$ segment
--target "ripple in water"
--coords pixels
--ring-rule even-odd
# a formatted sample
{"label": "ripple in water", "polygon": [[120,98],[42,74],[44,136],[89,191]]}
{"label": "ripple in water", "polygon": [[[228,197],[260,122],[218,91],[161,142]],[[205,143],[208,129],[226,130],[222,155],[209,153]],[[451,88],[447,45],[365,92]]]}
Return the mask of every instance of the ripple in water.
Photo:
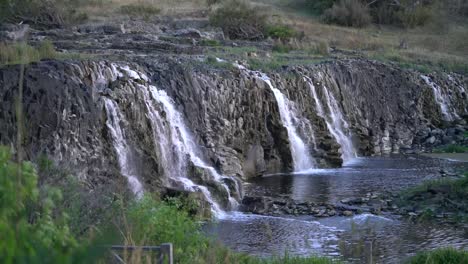
{"label": "ripple in water", "polygon": [[[400,263],[417,252],[444,247],[451,247],[468,249],[468,226],[458,227],[443,224],[413,223],[392,215],[376,216],[368,214],[357,215],[351,218],[337,217],[318,219],[311,217],[272,217],[234,213],[227,215],[217,223],[210,223],[204,227],[206,232],[213,235],[226,245],[234,250],[260,256],[283,255],[286,251],[292,255],[306,256],[313,255],[322,255],[335,257],[353,263]],[[314,170],[303,174],[289,175],[274,175],[256,180],[246,187],[248,195],[287,195],[299,200],[333,203],[345,198],[361,196],[369,192],[397,191],[438,176],[440,170],[468,170],[468,163],[454,162],[417,156],[393,156],[389,157],[360,158],[343,169],[334,169]]]}

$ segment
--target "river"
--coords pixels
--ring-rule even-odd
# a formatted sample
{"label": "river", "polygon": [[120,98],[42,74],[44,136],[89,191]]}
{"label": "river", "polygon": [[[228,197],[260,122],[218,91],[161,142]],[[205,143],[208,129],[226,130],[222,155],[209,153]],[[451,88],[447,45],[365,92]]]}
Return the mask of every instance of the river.
{"label": "river", "polygon": [[[311,255],[329,256],[351,263],[400,263],[416,252],[450,246],[464,249],[468,249],[468,227],[426,222],[416,223],[396,215],[388,214],[379,215],[363,214],[352,217],[339,217],[317,218],[306,216],[296,217],[292,216],[278,217],[256,215],[237,212],[233,212],[214,223],[207,224],[204,228],[205,232],[217,238],[222,243],[234,250],[260,256],[282,255],[286,252],[292,255],[306,256]],[[318,169],[298,174],[280,174],[261,177],[251,182],[246,188],[246,194],[263,195],[284,195],[298,200],[336,203],[342,199],[362,196],[367,193],[397,192],[402,189],[416,185],[423,181],[440,177],[442,171],[468,171],[468,163],[457,161],[419,156],[408,156],[396,155],[385,157],[356,158],[341,169]]]}

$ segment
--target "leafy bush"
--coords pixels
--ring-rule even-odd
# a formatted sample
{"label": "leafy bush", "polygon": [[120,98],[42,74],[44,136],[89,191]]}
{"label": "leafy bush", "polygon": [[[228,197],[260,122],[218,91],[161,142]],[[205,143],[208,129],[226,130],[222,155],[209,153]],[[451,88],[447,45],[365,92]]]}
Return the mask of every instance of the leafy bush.
{"label": "leafy bush", "polygon": [[284,40],[292,38],[297,36],[299,34],[294,29],[287,25],[279,24],[277,25],[271,25],[267,27],[267,35],[275,39],[279,39]]}
{"label": "leafy bush", "polygon": [[60,199],[62,193],[55,189],[49,189],[48,196],[41,199],[37,187],[37,174],[31,163],[23,163],[19,164],[11,161],[10,151],[4,147],[0,147],[0,233],[2,237],[0,241],[0,258],[3,263],[68,263],[77,255],[73,255],[79,250],[78,241],[70,234],[65,215],[55,218],[52,214],[54,202]]}
{"label": "leafy bush", "polygon": [[406,28],[413,28],[417,26],[422,26],[432,19],[432,10],[430,6],[416,5],[418,6],[416,6],[412,8],[405,8],[405,9],[398,12],[397,11],[397,16],[402,26]]}
{"label": "leafy bush", "polygon": [[324,14],[323,19],[326,23],[332,24],[336,24],[344,26],[353,27],[363,27],[369,25],[371,21],[369,11],[365,5],[358,0],[341,0],[334,4],[331,9],[326,10]]}
{"label": "leafy bush", "polygon": [[453,264],[468,263],[468,251],[457,250],[452,248],[447,248],[445,249],[440,249],[428,252],[419,253],[414,257],[410,259],[407,263],[410,264]]}
{"label": "leafy bush", "polygon": [[210,16],[210,22],[213,26],[220,27],[227,36],[232,39],[256,40],[263,39],[266,35],[267,23],[266,16],[262,14],[256,9],[246,2],[242,0],[228,0],[222,4],[219,8],[213,11]]}

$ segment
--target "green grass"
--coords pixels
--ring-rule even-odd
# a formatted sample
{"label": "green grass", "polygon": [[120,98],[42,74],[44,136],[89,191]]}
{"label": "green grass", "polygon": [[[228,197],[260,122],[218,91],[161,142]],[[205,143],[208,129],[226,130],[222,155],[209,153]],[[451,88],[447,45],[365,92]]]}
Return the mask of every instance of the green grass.
{"label": "green grass", "polygon": [[433,150],[434,153],[467,153],[468,151],[468,147],[459,145],[451,144],[450,145],[439,147]]}
{"label": "green grass", "polygon": [[199,45],[204,46],[206,46],[215,47],[223,45],[217,40],[209,39],[202,39],[199,43]]}
{"label": "green grass", "polygon": [[406,263],[411,264],[457,264],[468,263],[468,251],[457,250],[452,248],[448,248],[444,249],[438,249],[433,251],[427,252],[418,253],[415,257],[412,258]]}
{"label": "green grass", "polygon": [[431,219],[438,214],[445,214],[449,215],[451,219],[461,222],[466,222],[468,219],[468,200],[465,198],[468,197],[468,174],[466,174],[460,178],[456,179],[449,178],[427,181],[415,187],[402,191],[398,200],[399,207],[408,207],[418,211],[423,211],[421,215],[422,219]]}
{"label": "green grass", "polygon": [[65,53],[57,52],[53,46],[52,42],[48,41],[44,41],[36,47],[24,43],[4,44],[0,43],[0,66],[5,65],[27,64],[45,59],[83,59],[88,56],[84,54],[70,53]]}

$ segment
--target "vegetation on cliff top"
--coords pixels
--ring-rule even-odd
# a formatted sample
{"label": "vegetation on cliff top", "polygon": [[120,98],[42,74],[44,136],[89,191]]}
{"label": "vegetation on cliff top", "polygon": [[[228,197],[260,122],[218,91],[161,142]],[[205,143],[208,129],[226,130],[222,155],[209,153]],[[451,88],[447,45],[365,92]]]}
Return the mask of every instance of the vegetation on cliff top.
{"label": "vegetation on cliff top", "polygon": [[[385,0],[381,1],[359,0],[320,0],[316,1],[300,0],[180,0],[176,2],[168,0],[81,0],[77,1],[65,0],[0,0],[0,21],[18,22],[22,21],[39,28],[60,27],[81,22],[86,19],[102,21],[118,19],[123,21],[130,16],[132,20],[142,16],[149,23],[157,16],[170,16],[191,18],[210,17],[213,25],[223,28],[225,35],[232,39],[264,40],[271,37],[274,41],[272,52],[291,53],[305,57],[309,56],[309,50],[316,50],[323,56],[329,56],[335,59],[354,57],[365,57],[382,61],[395,63],[404,68],[412,68],[423,72],[438,71],[449,71],[464,74],[468,74],[468,51],[466,43],[468,36],[468,2],[456,0],[396,1]],[[200,41],[204,46],[208,42]]]}

